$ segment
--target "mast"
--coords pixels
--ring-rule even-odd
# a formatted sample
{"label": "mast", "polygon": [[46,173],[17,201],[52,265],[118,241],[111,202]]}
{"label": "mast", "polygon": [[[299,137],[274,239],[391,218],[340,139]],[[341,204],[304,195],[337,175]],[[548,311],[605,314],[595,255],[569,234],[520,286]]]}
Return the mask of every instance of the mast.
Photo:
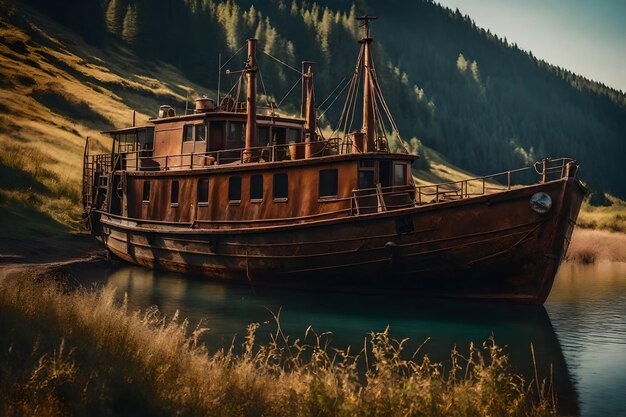
{"label": "mast", "polygon": [[247,80],[247,120],[246,125],[245,148],[243,155],[243,163],[251,162],[252,158],[252,148],[257,147],[256,99],[256,94],[257,90],[256,85],[256,74],[257,70],[256,57],[256,39],[250,38],[248,41],[248,54],[245,67],[245,71]]}
{"label": "mast", "polygon": [[305,102],[303,107],[304,109],[305,122],[304,126],[305,140],[306,143],[305,148],[305,158],[311,157],[314,152],[313,145],[312,143],[317,141],[316,128],[316,115],[315,100],[313,86],[313,74],[311,66],[310,64],[307,71],[304,75],[305,85]]}
{"label": "mast", "polygon": [[310,61],[301,61],[301,72],[302,76],[301,95],[301,110],[300,117],[305,119],[306,111],[306,82],[305,77],[306,79],[305,67],[309,67],[316,62]]}
{"label": "mast", "polygon": [[365,15],[356,19],[364,22],[364,36],[359,42],[363,44],[364,50],[363,58],[364,72],[363,101],[363,120],[362,131],[365,135],[364,148],[363,152],[371,152],[375,151],[376,131],[374,117],[375,112],[374,105],[374,100],[372,86],[374,81],[372,71],[370,49],[370,45],[373,39],[370,38],[369,27],[369,21],[377,19],[377,17]]}

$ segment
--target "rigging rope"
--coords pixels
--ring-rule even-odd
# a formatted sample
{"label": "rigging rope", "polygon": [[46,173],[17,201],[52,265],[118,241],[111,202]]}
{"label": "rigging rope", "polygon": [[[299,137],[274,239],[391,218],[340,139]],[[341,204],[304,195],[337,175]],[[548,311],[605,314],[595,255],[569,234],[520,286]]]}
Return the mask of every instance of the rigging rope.
{"label": "rigging rope", "polygon": [[[330,109],[346,88],[351,83],[346,82],[343,88],[337,94],[334,99],[325,110],[321,112],[321,113],[317,118],[317,119],[321,119],[324,115]],[[327,101],[330,96],[320,105],[320,107]],[[344,80],[343,79],[341,83],[348,78],[344,76]]]}
{"label": "rigging rope", "polygon": [[341,115],[337,124],[337,128],[334,130],[332,135],[335,136],[335,135],[343,125],[343,133],[345,138],[348,120],[348,118],[350,115],[350,108],[354,107],[352,102],[356,103],[357,87],[359,83],[361,61],[363,56],[364,48],[362,46],[359,52],[353,75],[351,78],[350,87],[342,110]]}
{"label": "rigging rope", "polygon": [[[344,77],[340,82],[331,92],[328,96],[318,107],[318,108],[322,108],[324,104],[329,100],[332,95],[340,86],[345,80],[346,82],[347,77]],[[341,90],[338,94],[338,95],[341,94]],[[332,102],[331,105],[332,107]],[[344,88],[345,90],[345,87]]]}
{"label": "rigging rope", "polygon": [[269,108],[273,111],[273,107],[271,103],[270,102],[263,79],[262,74],[260,69],[259,67],[258,74],[259,72],[259,77],[263,91],[263,92],[265,96],[268,107]]}
{"label": "rigging rope", "polygon": [[383,95],[382,90],[378,82],[376,75],[376,71],[374,63],[372,59],[372,64],[373,78],[375,87],[375,91],[379,97],[384,110],[393,130],[394,130],[400,145],[404,152],[408,154],[409,153],[402,139],[398,128],[396,124],[392,114]]}
{"label": "rigging rope", "polygon": [[231,61],[234,57],[246,47],[247,43],[248,42],[244,42],[242,46],[223,64],[219,67],[220,71]]}
{"label": "rigging rope", "polygon": [[292,70],[297,73],[301,76],[303,76],[303,73],[295,68],[277,58],[270,54],[264,51],[261,52],[279,63]]}
{"label": "rigging rope", "polygon": [[277,105],[277,107],[278,109],[283,102],[293,90],[301,81],[302,80],[297,80],[291,88],[281,100]]}

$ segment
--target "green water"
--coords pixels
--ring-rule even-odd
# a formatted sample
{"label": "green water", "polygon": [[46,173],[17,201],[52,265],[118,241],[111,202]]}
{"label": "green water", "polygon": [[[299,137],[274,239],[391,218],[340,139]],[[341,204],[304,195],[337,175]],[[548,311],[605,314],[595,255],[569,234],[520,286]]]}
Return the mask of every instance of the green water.
{"label": "green water", "polygon": [[453,346],[465,352],[471,341],[481,343],[493,335],[498,344],[506,346],[514,369],[532,378],[533,372],[530,343],[535,347],[539,377],[550,379],[550,368],[561,411],[572,415],[595,416],[626,416],[626,397],[623,393],[626,383],[626,263],[604,263],[595,265],[563,264],[545,307],[521,306],[493,303],[463,302],[451,300],[428,300],[405,297],[390,297],[274,290],[225,285],[170,273],[156,272],[133,266],[116,267],[106,272],[104,282],[117,288],[120,294],[127,293],[131,308],[144,308],[154,305],[170,316],[177,310],[194,324],[201,320],[210,328],[205,340],[210,349],[230,346],[234,337],[242,343],[247,323],[260,322],[259,336],[262,342],[276,328],[271,315],[280,311],[281,325],[284,331],[293,338],[301,338],[309,324],[318,332],[332,332],[327,336],[333,347],[361,349],[368,333],[390,327],[393,337],[410,339],[406,354],[411,355],[417,347],[428,340],[420,352],[438,361],[446,361]]}

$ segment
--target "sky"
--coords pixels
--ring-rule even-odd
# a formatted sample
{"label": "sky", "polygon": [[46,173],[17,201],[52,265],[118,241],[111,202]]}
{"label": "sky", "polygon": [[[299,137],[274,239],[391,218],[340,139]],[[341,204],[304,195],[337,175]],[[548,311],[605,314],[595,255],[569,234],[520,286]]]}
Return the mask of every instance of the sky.
{"label": "sky", "polygon": [[626,0],[435,0],[442,5],[454,9],[458,8],[462,13],[470,16],[478,26],[489,29],[500,37],[506,37],[509,43],[516,43],[522,49],[531,51],[536,57],[617,89],[626,92]]}

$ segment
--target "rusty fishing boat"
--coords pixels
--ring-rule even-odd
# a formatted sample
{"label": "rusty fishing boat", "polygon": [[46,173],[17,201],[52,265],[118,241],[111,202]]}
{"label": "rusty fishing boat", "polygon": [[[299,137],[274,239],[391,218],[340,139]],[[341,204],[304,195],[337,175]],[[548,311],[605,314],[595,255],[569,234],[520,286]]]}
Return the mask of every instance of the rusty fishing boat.
{"label": "rusty fishing boat", "polygon": [[[247,58],[237,86],[245,86],[245,100],[239,100],[240,93],[195,100],[195,109],[179,116],[171,106],[162,106],[148,125],[109,131],[113,141],[110,153],[90,154],[88,140],[84,153],[83,202],[87,226],[114,256],[145,267],[197,274],[227,282],[306,289],[390,293],[486,299],[539,304],[545,301],[567,249],[584,194],[584,187],[576,178],[578,163],[568,158],[546,159],[528,167],[492,175],[439,184],[415,185],[411,167],[417,157],[403,150],[391,152],[390,141],[399,135],[377,79],[370,53],[372,42],[368,24],[372,17],[360,17],[365,28],[354,72],[346,84],[347,98],[335,133],[326,139],[318,128],[311,65],[302,64],[302,117],[288,117],[278,114],[275,107],[257,108],[257,40],[247,39]],[[357,96],[362,97],[362,127],[351,130]],[[387,124],[396,135],[387,134]]]}

